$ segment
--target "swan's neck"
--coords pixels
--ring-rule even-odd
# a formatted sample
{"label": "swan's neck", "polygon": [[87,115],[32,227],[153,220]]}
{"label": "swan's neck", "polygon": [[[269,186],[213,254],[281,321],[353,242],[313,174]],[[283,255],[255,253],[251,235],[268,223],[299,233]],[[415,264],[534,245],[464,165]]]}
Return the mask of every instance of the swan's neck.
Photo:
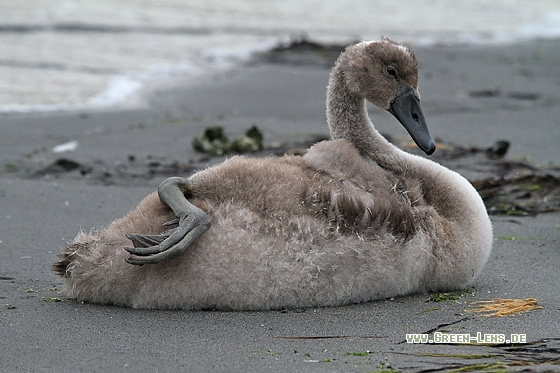
{"label": "swan's neck", "polygon": [[335,68],[331,74],[327,95],[327,117],[332,139],[342,138],[353,144],[363,157],[376,163],[381,167],[399,177],[410,178],[420,180],[426,200],[440,212],[452,220],[465,222],[465,212],[470,212],[476,216],[486,216],[486,210],[477,192],[467,180],[458,174],[430,160],[406,152],[396,147],[387,140],[376,130],[371,122],[367,113],[365,100],[352,93],[347,86],[342,69]]}
{"label": "swan's neck", "polygon": [[353,144],[363,157],[367,158],[374,161],[384,168],[391,169],[406,162],[406,158],[407,154],[391,144],[375,129],[367,114],[366,101],[362,98],[351,92],[346,83],[343,71],[339,68],[335,68],[330,76],[327,94],[327,119],[332,139],[344,139]]}

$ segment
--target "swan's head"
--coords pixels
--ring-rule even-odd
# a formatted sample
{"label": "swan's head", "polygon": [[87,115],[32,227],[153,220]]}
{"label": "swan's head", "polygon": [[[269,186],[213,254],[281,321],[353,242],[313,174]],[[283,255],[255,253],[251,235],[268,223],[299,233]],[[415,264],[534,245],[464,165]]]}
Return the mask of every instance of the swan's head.
{"label": "swan's head", "polygon": [[435,143],[429,133],[420,105],[420,95],[418,89],[418,63],[414,52],[409,48],[394,42],[386,37],[378,41],[360,43],[348,47],[339,60],[340,66],[344,71],[345,83],[351,93],[372,103],[377,106],[390,112],[405,128],[419,147],[429,155],[435,151]]}

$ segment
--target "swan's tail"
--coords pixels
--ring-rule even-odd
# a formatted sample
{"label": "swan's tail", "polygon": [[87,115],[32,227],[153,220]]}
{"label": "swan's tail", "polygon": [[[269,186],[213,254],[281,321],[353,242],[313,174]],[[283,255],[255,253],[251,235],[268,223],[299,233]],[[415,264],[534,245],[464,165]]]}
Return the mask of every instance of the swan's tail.
{"label": "swan's tail", "polygon": [[87,259],[89,256],[89,261],[94,262],[91,264],[95,265],[95,255],[91,255],[99,244],[100,240],[98,234],[85,234],[84,232],[80,232],[74,240],[73,242],[67,245],[66,249],[56,256],[61,259],[50,267],[55,273],[63,278],[67,278],[72,277],[72,268],[78,265],[81,265],[80,261],[80,257]]}
{"label": "swan's tail", "polygon": [[68,245],[64,251],[57,255],[60,260],[52,265],[51,268],[56,274],[64,278],[69,277],[69,268],[73,261],[74,261],[76,252],[80,250],[80,248],[83,244],[76,242]]}
{"label": "swan's tail", "polygon": [[51,268],[56,274],[62,277],[66,277],[67,269],[71,262],[71,253],[67,251],[65,251],[57,256],[61,259],[60,260],[52,265]]}
{"label": "swan's tail", "polygon": [[130,294],[134,294],[138,278],[131,274],[137,267],[127,264],[125,259],[129,254],[122,248],[128,243],[126,237],[117,237],[104,231],[100,231],[90,234],[80,233],[73,242],[68,245],[58,256],[59,260],[50,267],[55,273],[61,276],[66,295],[70,299],[75,299],[79,301],[106,304],[129,305]]}

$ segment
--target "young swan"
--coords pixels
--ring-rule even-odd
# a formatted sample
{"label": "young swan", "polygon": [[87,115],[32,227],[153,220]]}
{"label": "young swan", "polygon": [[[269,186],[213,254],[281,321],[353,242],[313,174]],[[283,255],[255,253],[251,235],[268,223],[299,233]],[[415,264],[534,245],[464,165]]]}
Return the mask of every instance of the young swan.
{"label": "young swan", "polygon": [[[260,310],[293,307],[331,306],[362,302],[419,292],[452,290],[466,286],[479,274],[491,251],[492,227],[481,198],[464,177],[427,159],[409,154],[393,146],[376,131],[367,116],[365,100],[391,112],[405,127],[421,149],[430,155],[436,148],[428,132],[419,104],[416,58],[410,49],[386,39],[349,46],[341,55],[332,71],[328,85],[327,114],[332,140],[316,144],[302,157],[292,156],[258,159],[235,157],[187,178],[170,178],[160,185],[159,192],[148,196],[132,212],[94,234],[80,233],[61,255],[53,269],[62,276],[68,297],[82,301],[140,308],[180,309]],[[165,232],[170,224],[177,227]]]}

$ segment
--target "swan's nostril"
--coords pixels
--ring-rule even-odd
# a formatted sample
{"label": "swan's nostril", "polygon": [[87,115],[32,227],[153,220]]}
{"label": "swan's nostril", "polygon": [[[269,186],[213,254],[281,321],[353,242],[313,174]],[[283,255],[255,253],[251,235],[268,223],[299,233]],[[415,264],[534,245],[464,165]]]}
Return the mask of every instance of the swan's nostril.
{"label": "swan's nostril", "polygon": [[419,121],[419,115],[416,113],[412,113],[412,117],[414,121]]}

